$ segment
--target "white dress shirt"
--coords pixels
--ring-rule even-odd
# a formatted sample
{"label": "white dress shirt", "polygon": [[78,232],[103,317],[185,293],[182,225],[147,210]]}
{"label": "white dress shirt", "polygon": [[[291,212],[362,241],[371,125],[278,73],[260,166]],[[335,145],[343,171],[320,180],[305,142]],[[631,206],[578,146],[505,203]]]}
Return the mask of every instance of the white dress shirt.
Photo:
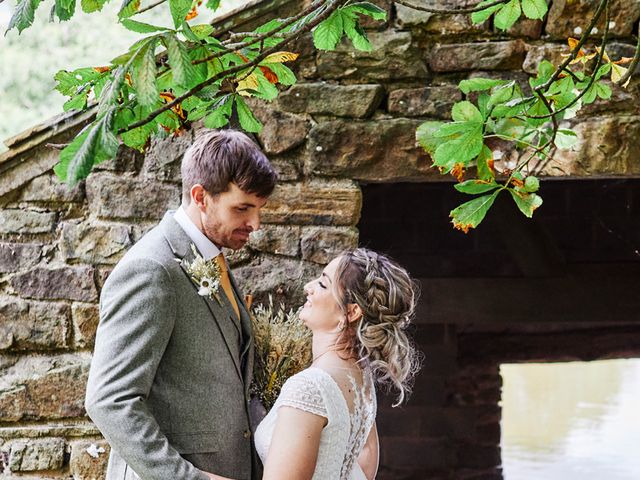
{"label": "white dress shirt", "polygon": [[176,221],[193,242],[204,259],[208,260],[217,256],[222,252],[208,237],[206,237],[188,216],[182,205],[174,214],[174,218]]}

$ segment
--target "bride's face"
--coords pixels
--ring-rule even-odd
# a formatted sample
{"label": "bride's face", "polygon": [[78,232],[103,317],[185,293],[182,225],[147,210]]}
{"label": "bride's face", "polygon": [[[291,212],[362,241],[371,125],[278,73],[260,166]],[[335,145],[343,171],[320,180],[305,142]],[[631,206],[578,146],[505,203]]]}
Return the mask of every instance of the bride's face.
{"label": "bride's face", "polygon": [[340,321],[344,319],[344,315],[336,298],[334,293],[335,283],[335,274],[339,261],[340,257],[332,260],[324,269],[320,276],[305,285],[304,290],[307,296],[307,300],[300,314],[300,319],[313,331],[319,331],[330,332],[337,331]]}

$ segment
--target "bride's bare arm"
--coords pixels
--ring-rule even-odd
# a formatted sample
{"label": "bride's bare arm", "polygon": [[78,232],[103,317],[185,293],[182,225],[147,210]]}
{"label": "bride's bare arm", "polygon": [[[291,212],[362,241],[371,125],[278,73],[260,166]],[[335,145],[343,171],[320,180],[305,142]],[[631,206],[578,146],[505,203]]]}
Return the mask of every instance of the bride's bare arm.
{"label": "bride's bare arm", "polygon": [[358,462],[368,480],[372,480],[376,477],[379,461],[379,444],[376,424],[374,423],[369,434],[362,451],[358,458]]}
{"label": "bride's bare arm", "polygon": [[278,409],[278,415],[264,469],[263,480],[307,480],[312,478],[316,465],[322,430],[327,423],[327,418],[291,407],[283,406]]}

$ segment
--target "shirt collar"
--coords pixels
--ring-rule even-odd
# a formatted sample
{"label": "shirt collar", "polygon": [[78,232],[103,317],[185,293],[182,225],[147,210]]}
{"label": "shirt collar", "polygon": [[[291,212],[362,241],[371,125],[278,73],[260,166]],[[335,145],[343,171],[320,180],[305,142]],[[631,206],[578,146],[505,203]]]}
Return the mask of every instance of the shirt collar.
{"label": "shirt collar", "polygon": [[193,242],[198,250],[202,255],[204,259],[210,259],[219,255],[221,251],[210,239],[205,236],[189,217],[182,206],[174,213],[174,218],[187,235]]}

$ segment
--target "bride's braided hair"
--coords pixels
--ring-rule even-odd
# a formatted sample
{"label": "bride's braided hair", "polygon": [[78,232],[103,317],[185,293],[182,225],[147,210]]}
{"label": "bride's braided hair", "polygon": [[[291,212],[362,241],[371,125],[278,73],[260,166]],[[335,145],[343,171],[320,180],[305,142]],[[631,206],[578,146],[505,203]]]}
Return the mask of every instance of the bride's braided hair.
{"label": "bride's braided hair", "polygon": [[367,363],[371,368],[377,382],[387,387],[395,387],[399,393],[395,406],[399,405],[411,391],[413,377],[420,367],[421,357],[407,333],[407,329],[413,317],[418,294],[416,286],[405,269],[386,256],[364,248],[359,248],[342,254],[335,275],[337,280],[335,288],[339,303],[346,310],[346,305],[355,303],[362,309],[363,318],[346,328],[342,339],[358,357],[360,361]]}

